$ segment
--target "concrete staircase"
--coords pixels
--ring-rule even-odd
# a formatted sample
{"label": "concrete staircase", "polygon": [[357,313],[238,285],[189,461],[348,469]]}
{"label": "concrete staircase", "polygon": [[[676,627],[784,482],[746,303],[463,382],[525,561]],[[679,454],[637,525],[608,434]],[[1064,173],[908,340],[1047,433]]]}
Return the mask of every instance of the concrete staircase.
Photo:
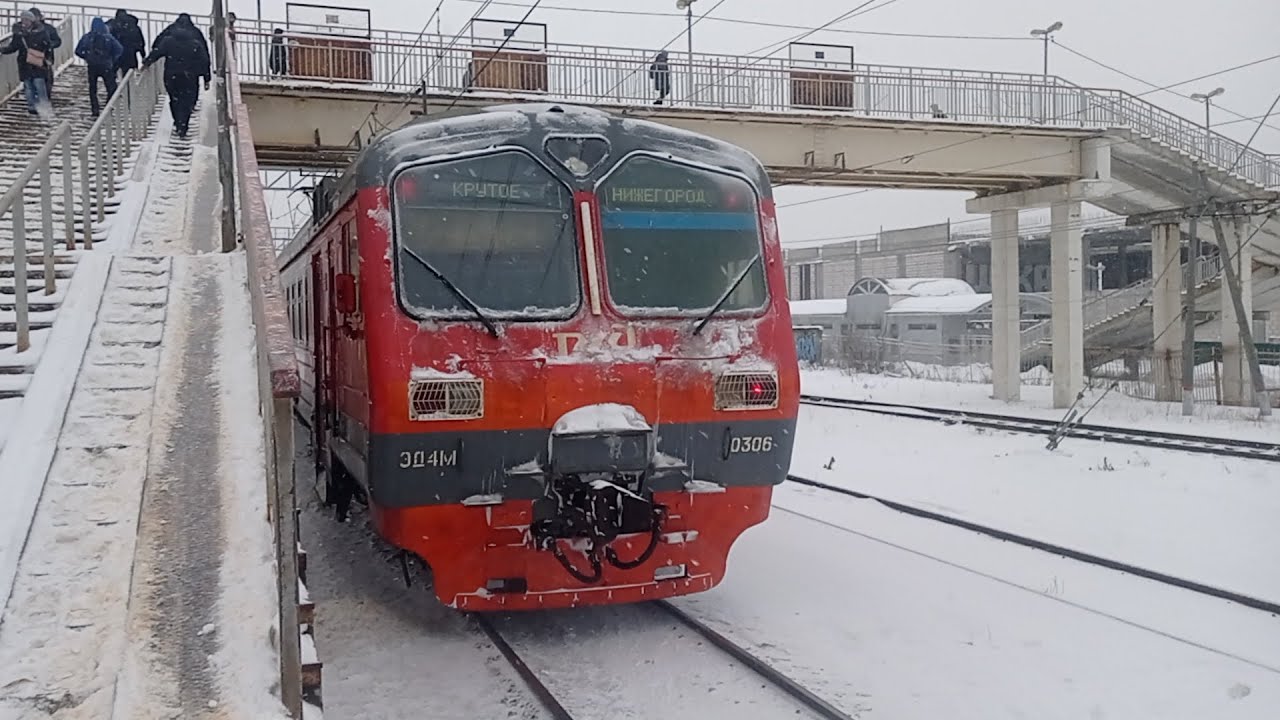
{"label": "concrete staircase", "polygon": [[[67,251],[63,240],[63,229],[67,211],[74,213],[77,245],[82,239],[81,201],[78,182],[80,166],[79,157],[72,156],[73,189],[71,208],[65,207],[62,192],[62,152],[60,146],[54,149],[51,165],[52,209],[56,247],[54,271],[57,292],[46,294],[45,271],[43,263],[39,180],[29,183],[24,194],[26,210],[27,266],[25,277],[15,277],[13,214],[8,212],[0,221],[0,401],[18,398],[23,395],[48,334],[54,323],[82,250]],[[49,121],[28,113],[25,101],[20,92],[0,106],[0,187],[7,188],[15,181],[59,123],[70,121],[73,143],[85,136],[93,124],[87,96],[87,78],[84,66],[72,63],[59,73],[54,84],[53,103],[55,117]],[[32,333],[32,349],[20,355],[15,352],[16,335],[15,292],[20,281],[27,285]],[[125,174],[114,178],[117,190],[122,189],[135,160],[132,154],[125,160]],[[118,210],[120,198],[118,194],[105,200],[104,209],[108,218]],[[91,230],[95,243],[104,240],[106,231],[99,222]],[[105,105],[105,90],[99,91]]]}

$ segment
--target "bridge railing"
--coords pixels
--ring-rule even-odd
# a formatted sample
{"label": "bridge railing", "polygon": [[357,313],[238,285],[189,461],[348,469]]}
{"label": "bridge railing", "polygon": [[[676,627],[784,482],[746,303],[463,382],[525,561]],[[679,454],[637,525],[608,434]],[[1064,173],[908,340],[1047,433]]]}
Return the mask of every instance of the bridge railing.
{"label": "bridge railing", "polygon": [[[56,293],[55,251],[56,237],[53,209],[54,199],[55,150],[60,148],[61,190],[63,207],[70,207],[72,200],[70,180],[72,150],[71,123],[64,120],[52,133],[20,174],[0,197],[0,220],[11,214],[13,240],[14,296],[16,351],[20,353],[30,348],[30,320],[28,298],[29,285],[28,264],[28,223],[39,223],[43,266],[43,289],[46,296]],[[74,236],[74,213],[68,212],[64,214],[63,234],[69,245]],[[30,186],[38,179],[39,185],[34,194],[38,210],[28,208]]]}
{"label": "bridge railing", "polygon": [[[80,182],[81,226],[83,246],[91,250],[93,222],[104,222],[106,199],[116,195],[118,177],[124,173],[126,159],[132,152],[134,145],[146,138],[161,92],[163,60],[146,70],[130,70],[122,83],[103,108],[99,116],[78,146]],[[71,183],[69,174],[65,182]]]}
{"label": "bridge railing", "polygon": [[[236,64],[227,60],[234,49],[219,22],[211,40],[217,71],[217,100],[220,119],[219,159],[224,201],[223,223],[234,226],[245,253],[256,343],[260,406],[263,428],[269,521],[273,529],[277,579],[280,698],[292,719],[303,717],[303,665],[299,619],[299,579],[294,450],[293,401],[301,393],[300,378],[260,172],[258,166],[248,112],[241,99]],[[221,15],[221,0],[214,0],[214,16]]]}
{"label": "bridge railing", "polygon": [[[670,91],[664,105],[776,112],[828,112],[886,119],[955,121],[988,124],[1096,129],[1128,128],[1260,187],[1280,187],[1280,162],[1123,91],[1080,87],[1058,78],[1030,74],[864,64],[843,67],[807,67],[784,58],[672,53],[669,57]],[[650,70],[654,55],[650,50],[544,43],[503,48],[470,45],[470,40],[392,31],[375,31],[367,38],[335,38],[324,29],[293,25],[276,37],[270,24],[245,19],[237,27],[238,65],[243,79],[411,93],[491,93],[520,98],[553,98],[573,102],[648,106],[659,98]]]}

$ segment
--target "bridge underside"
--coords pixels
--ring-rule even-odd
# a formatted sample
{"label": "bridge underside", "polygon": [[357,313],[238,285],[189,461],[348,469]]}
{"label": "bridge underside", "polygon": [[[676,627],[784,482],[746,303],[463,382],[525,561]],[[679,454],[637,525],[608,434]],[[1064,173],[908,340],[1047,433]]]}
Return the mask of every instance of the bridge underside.
{"label": "bridge underside", "polygon": [[[724,139],[748,149],[763,163],[776,184],[967,190],[982,193],[1008,192],[1068,181],[1081,175],[1080,141],[1097,135],[1093,131],[897,121],[818,113],[770,113],[661,107],[612,106],[600,104],[601,109],[658,122]],[[264,167],[297,168],[343,167],[352,159],[361,141],[367,142],[370,127],[391,129],[452,106],[465,109],[512,102],[548,100],[473,92],[456,100],[450,95],[420,95],[407,101],[402,94],[330,88],[244,83],[241,92],[249,111],[259,160]]]}

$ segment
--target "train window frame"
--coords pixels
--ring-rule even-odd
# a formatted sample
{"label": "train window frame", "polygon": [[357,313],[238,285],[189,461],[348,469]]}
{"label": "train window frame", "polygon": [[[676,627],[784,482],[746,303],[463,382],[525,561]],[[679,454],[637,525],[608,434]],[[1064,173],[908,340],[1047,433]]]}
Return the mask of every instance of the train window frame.
{"label": "train window frame", "polygon": [[416,320],[431,322],[478,322],[476,315],[465,307],[455,311],[420,308],[410,305],[404,297],[401,251],[400,214],[395,192],[396,183],[404,173],[426,167],[456,163],[460,161],[494,157],[510,153],[517,153],[532,161],[546,172],[549,180],[569,192],[568,222],[572,231],[572,252],[576,297],[574,304],[559,312],[559,308],[548,308],[545,313],[532,314],[526,311],[502,311],[480,305],[487,319],[491,321],[522,323],[542,323],[567,321],[579,315],[587,303],[587,292],[583,277],[586,270],[582,256],[584,230],[576,212],[576,194],[578,189],[563,179],[557,170],[528,149],[518,145],[505,144],[439,157],[430,157],[403,163],[393,168],[386,181],[385,189],[390,216],[390,239],[394,293],[396,303],[404,314]]}
{"label": "train window frame", "polygon": [[704,316],[711,310],[711,306],[700,308],[641,307],[622,305],[615,302],[609,280],[608,254],[605,246],[607,231],[603,226],[603,192],[606,183],[630,161],[639,157],[647,158],[664,164],[680,166],[692,170],[720,175],[741,181],[750,192],[755,209],[756,221],[755,231],[763,289],[762,301],[758,306],[750,308],[722,309],[716,313],[716,318],[744,319],[764,317],[769,311],[774,300],[768,272],[769,259],[767,255],[763,220],[760,215],[763,207],[763,197],[750,176],[734,169],[713,166],[666,153],[644,150],[632,150],[621,157],[592,185],[591,191],[595,199],[596,219],[599,225],[595,241],[602,273],[601,281],[604,291],[600,294],[613,312],[623,318],[654,319],[694,318]]}

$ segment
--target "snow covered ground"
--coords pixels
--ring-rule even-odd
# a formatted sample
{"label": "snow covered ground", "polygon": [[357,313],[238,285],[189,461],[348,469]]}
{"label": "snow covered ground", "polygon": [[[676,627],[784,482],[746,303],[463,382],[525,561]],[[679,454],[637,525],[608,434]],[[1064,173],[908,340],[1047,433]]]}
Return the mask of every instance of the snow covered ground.
{"label": "snow covered ground", "polygon": [[1270,615],[989,539],[813,489],[784,486],[776,494],[777,507],[766,524],[748,531],[734,548],[726,580],[718,589],[677,602],[858,718],[1161,718],[1272,718],[1280,700],[1280,624]]}
{"label": "snow covered ground", "polygon": [[834,409],[802,406],[792,469],[795,474],[914,505],[1106,557],[1274,601],[1280,601],[1280,574],[1262,569],[1280,567],[1280,469],[1273,463],[1067,439],[1054,451],[1046,450],[1043,437],[992,431]]}
{"label": "snow covered ground", "polygon": [[[990,384],[951,382],[851,373],[833,369],[817,369],[802,372],[802,393],[845,398],[907,403],[1012,414],[1038,418],[1061,419],[1065,411],[1052,408],[1052,386],[1024,385],[1021,389],[1022,401],[1010,404],[993,399]],[[1217,437],[1225,437],[1280,442],[1280,412],[1269,421],[1259,420],[1257,409],[1200,403],[1196,405],[1194,418],[1181,417],[1181,403],[1166,403],[1132,398],[1113,391],[1086,417],[1087,422]],[[1102,393],[1102,389],[1088,391],[1082,405],[1089,407]]]}

